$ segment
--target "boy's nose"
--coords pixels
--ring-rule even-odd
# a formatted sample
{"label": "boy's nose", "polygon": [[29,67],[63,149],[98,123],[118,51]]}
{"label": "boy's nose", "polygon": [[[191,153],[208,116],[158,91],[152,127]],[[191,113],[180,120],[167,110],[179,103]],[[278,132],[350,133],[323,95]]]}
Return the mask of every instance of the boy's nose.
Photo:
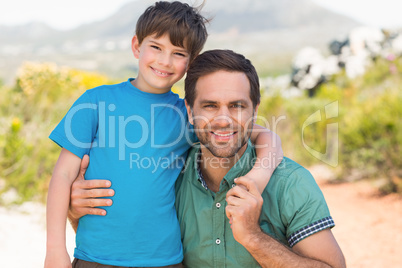
{"label": "boy's nose", "polygon": [[170,66],[171,64],[171,59],[170,55],[169,55],[166,53],[160,53],[159,57],[158,58],[158,64],[160,64],[162,66]]}

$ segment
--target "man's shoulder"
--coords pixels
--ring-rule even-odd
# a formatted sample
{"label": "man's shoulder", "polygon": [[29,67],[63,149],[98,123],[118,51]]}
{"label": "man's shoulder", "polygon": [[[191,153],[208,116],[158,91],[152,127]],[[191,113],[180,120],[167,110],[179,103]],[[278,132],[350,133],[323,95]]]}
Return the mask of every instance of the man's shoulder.
{"label": "man's shoulder", "polygon": [[191,161],[191,159],[195,159],[193,158],[198,157],[198,154],[200,150],[200,144],[198,143],[194,144],[193,145],[190,149],[189,149],[187,157],[187,161]]}
{"label": "man's shoulder", "polygon": [[285,177],[289,177],[293,175],[307,175],[311,176],[310,172],[305,168],[298,163],[287,157],[284,157],[280,164],[278,165],[273,174],[273,176]]}
{"label": "man's shoulder", "polygon": [[287,189],[306,188],[304,187],[311,188],[309,187],[316,188],[316,183],[314,178],[308,170],[296,162],[286,157],[284,157],[282,161],[275,170],[269,182],[267,189],[274,188],[281,190]]}
{"label": "man's shoulder", "polygon": [[196,163],[197,159],[200,148],[199,147],[199,143],[197,144],[193,144],[193,145],[188,151],[184,166],[176,182],[176,189],[181,186],[182,182],[185,181],[190,181],[197,173]]}
{"label": "man's shoulder", "polygon": [[194,143],[188,151],[184,167],[181,173],[182,175],[182,177],[187,177],[191,174],[195,174],[194,173],[197,169],[197,158],[199,157],[200,151],[199,143],[196,143],[195,145]]}

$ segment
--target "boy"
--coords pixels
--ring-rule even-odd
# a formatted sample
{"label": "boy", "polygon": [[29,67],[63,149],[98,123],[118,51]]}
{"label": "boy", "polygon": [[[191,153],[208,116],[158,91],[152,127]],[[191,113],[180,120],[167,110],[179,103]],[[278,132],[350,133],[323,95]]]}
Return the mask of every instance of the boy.
{"label": "boy", "polygon": [[[80,97],[49,137],[63,148],[56,164],[49,188],[47,215],[47,252],[45,267],[71,267],[70,260],[65,247],[65,225],[71,184],[77,176],[82,156],[90,153],[91,163],[86,174],[86,179],[109,178],[116,193],[113,199],[113,205],[107,209],[107,216],[101,217],[90,215],[81,218],[77,231],[74,267],[105,267],[101,265],[146,267],[180,265],[183,257],[179,226],[174,207],[175,198],[174,183],[183,166],[187,151],[196,139],[187,128],[187,120],[184,102],[175,94],[170,91],[172,85],[183,77],[189,65],[202,49],[207,37],[204,18],[193,8],[186,4],[175,2],[170,3],[161,1],[148,8],[138,20],[135,35],[132,40],[132,48],[134,55],[139,61],[139,70],[137,78],[117,85],[103,86],[89,90]],[[265,144],[271,141],[270,134],[263,133],[253,140],[258,144]],[[263,188],[267,185],[266,173],[258,180],[258,171],[254,171],[253,176]],[[260,155],[269,155],[268,151]],[[280,147],[273,152],[281,151]]]}

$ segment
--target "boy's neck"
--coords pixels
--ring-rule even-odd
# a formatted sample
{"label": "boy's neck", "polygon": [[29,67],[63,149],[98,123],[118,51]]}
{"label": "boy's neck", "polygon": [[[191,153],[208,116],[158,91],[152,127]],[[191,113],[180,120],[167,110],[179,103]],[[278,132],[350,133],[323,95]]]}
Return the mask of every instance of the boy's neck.
{"label": "boy's neck", "polygon": [[169,89],[159,91],[147,89],[144,85],[143,87],[140,82],[137,76],[137,78],[134,79],[130,81],[131,84],[139,90],[146,93],[155,94],[164,94],[170,91],[170,87]]}

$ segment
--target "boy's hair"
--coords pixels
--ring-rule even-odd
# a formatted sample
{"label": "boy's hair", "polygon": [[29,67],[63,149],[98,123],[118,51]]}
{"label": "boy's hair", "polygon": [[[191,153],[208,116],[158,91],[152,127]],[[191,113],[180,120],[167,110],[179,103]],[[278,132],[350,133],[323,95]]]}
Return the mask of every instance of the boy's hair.
{"label": "boy's hair", "polygon": [[148,7],[138,20],[136,26],[136,34],[140,45],[147,36],[155,34],[158,39],[165,34],[169,35],[171,43],[175,46],[181,47],[186,49],[190,55],[190,62],[200,53],[206,41],[208,35],[205,24],[208,20],[201,15],[198,9],[192,7],[187,4],[176,1],[172,2],[163,1],[159,1],[152,6]]}
{"label": "boy's hair", "polygon": [[250,61],[242,55],[229,50],[220,50],[210,50],[203,53],[196,57],[188,69],[185,81],[185,99],[191,108],[193,107],[196,96],[196,84],[199,78],[218,71],[239,72],[244,73],[248,78],[250,85],[250,98],[252,101],[254,109],[260,102],[260,88],[258,75],[255,68]]}

